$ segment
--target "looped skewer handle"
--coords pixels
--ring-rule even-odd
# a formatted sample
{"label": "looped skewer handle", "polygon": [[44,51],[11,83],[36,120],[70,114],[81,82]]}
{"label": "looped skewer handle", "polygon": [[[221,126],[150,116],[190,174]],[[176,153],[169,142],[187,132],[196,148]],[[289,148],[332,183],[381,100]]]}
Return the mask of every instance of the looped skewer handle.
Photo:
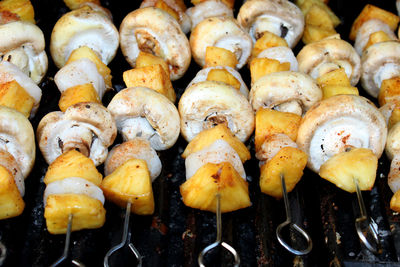
{"label": "looped skewer handle", "polygon": [[[312,249],[312,240],[308,233],[298,225],[292,221],[292,217],[291,214],[289,201],[284,176],[281,174],[280,176],[283,195],[286,212],[286,221],[285,221],[279,225],[278,226],[276,230],[276,235],[279,242],[283,247],[293,254],[299,256],[308,254]],[[287,243],[286,243],[282,234],[282,229],[287,226],[292,227],[293,229],[302,235],[305,239],[307,243],[307,248],[303,249],[304,250],[299,250],[292,247]]]}
{"label": "looped skewer handle", "polygon": [[204,261],[204,257],[207,253],[220,245],[227,250],[233,255],[234,259],[234,266],[237,267],[240,265],[240,257],[236,250],[231,246],[225,242],[222,242],[222,223],[221,214],[220,199],[221,197],[219,193],[216,195],[217,203],[216,215],[217,221],[217,237],[215,242],[209,245],[202,250],[198,257],[198,263],[200,267],[205,267]]}
{"label": "looped skewer handle", "polygon": [[[361,216],[355,219],[355,224],[356,229],[359,237],[361,241],[365,246],[368,250],[375,254],[380,254],[382,251],[382,249],[377,230],[368,216],[366,210],[361,191],[359,187],[358,179],[352,178],[355,184],[358,202],[360,210]],[[371,245],[367,237],[369,232],[373,238],[374,245]],[[365,222],[369,225],[364,228]]]}
{"label": "looped skewer handle", "polygon": [[[104,258],[104,267],[109,267],[109,257],[115,252],[122,248],[126,245],[128,239],[129,225],[129,221],[131,210],[131,202],[128,202],[127,205],[125,215],[123,233],[122,239],[120,243],[113,247],[109,250]],[[142,265],[142,257],[138,251],[131,242],[128,245],[130,249],[138,261],[138,262],[137,266],[141,267]]]}

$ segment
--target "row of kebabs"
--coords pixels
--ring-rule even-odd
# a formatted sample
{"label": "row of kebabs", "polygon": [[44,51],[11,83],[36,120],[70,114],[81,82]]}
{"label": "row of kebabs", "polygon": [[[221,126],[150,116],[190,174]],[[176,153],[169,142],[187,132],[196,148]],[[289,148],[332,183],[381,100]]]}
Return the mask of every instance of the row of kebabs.
{"label": "row of kebabs", "polygon": [[[350,193],[355,191],[355,178],[363,191],[371,189],[375,179],[378,159],[384,150],[388,123],[390,128],[387,146],[388,156],[393,159],[388,181],[393,191],[397,193],[399,156],[396,133],[399,115],[397,97],[400,84],[396,36],[393,32],[400,20],[397,16],[368,4],[354,23],[350,38],[355,38],[356,49],[336,35],[334,29],[339,20],[322,1],[316,0],[297,1],[298,6],[286,0],[249,0],[240,8],[237,20],[233,18],[232,1],[194,1],[195,6],[187,9],[181,0],[143,1],[141,8],[129,13],[122,23],[119,33],[112,23],[111,14],[96,1],[64,1],[73,10],[62,16],[55,26],[51,38],[50,49],[53,60],[60,69],[53,79],[61,93],[58,111],[50,113],[41,120],[37,130],[37,137],[40,149],[49,166],[44,181],[47,185],[44,198],[47,227],[51,233],[66,233],[69,214],[74,214],[72,230],[100,227],[105,221],[104,196],[122,206],[130,202],[132,211],[138,214],[152,214],[154,206],[151,182],[161,173],[161,163],[156,151],[165,150],[174,145],[180,133],[190,143],[184,153],[187,180],[180,188],[185,205],[215,212],[216,193],[220,193],[222,213],[250,206],[250,202],[243,163],[251,157],[245,143],[255,130],[256,155],[261,165],[260,185],[262,192],[281,198],[280,175],[285,175],[288,191],[292,190],[301,177],[306,164],[314,171]],[[1,104],[18,110],[2,107],[0,115],[4,130],[1,136],[2,173],[1,218],[17,217],[23,210],[23,181],[33,167],[35,148],[33,129],[26,118],[34,115],[40,102],[41,91],[37,85],[45,75],[47,67],[43,33],[28,20],[33,20],[33,9],[28,0],[3,1],[1,33],[14,38],[1,48],[3,60],[0,64],[1,78]],[[115,56],[119,43],[124,55],[133,68],[123,74],[127,88],[116,94],[106,109],[100,100],[107,89],[111,89],[111,70],[106,66]],[[174,104],[176,97],[171,81],[181,78],[189,66],[192,54],[196,62],[203,67],[186,89],[176,109]],[[380,88],[379,98],[384,117],[370,101],[358,95],[356,85],[360,77],[364,88],[373,96],[377,96],[373,88]],[[238,70],[248,63],[251,74],[251,88],[250,93]],[[302,37],[306,45],[295,58],[292,49]],[[124,142],[108,152],[119,130]],[[97,171],[96,166],[105,163],[105,178]],[[400,209],[396,193],[391,203],[394,210]],[[191,30],[190,40],[184,35]]]}

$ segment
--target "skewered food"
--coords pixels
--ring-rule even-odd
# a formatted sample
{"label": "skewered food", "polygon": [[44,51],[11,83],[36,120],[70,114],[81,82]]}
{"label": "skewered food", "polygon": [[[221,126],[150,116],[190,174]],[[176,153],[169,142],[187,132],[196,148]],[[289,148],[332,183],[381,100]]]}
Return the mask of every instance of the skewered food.
{"label": "skewered food", "polygon": [[233,17],[233,13],[232,6],[227,5],[224,1],[214,0],[209,0],[203,1],[195,4],[195,6],[191,7],[186,10],[186,13],[189,17],[191,21],[191,31],[202,21],[208,18],[215,17]]}

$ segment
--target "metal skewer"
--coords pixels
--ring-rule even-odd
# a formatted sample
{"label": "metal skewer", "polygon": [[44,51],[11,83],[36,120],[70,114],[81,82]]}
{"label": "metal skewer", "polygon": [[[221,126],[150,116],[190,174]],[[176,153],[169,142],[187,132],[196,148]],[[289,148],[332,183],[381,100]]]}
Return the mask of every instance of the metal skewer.
{"label": "metal skewer", "polygon": [[[361,241],[365,246],[368,250],[375,254],[381,254],[382,250],[381,244],[378,235],[377,230],[373,224],[370,218],[367,214],[366,209],[361,192],[359,186],[358,179],[354,178],[353,179],[356,188],[357,198],[361,216],[356,219],[355,224],[357,231],[357,233]],[[373,238],[374,246],[372,246],[367,237],[369,232]],[[368,223],[367,227],[364,226]]]}
{"label": "metal skewer", "polygon": [[228,244],[224,242],[222,242],[222,223],[221,214],[220,199],[221,197],[219,193],[216,195],[217,203],[216,215],[217,231],[217,237],[215,242],[209,245],[202,250],[198,257],[198,263],[200,267],[205,267],[204,261],[204,257],[207,253],[215,248],[220,245],[227,250],[233,255],[234,259],[234,266],[237,267],[240,265],[240,257],[236,250],[231,246]]}
{"label": "metal skewer", "polygon": [[[55,262],[51,265],[49,266],[53,267],[57,266],[68,258],[68,254],[70,243],[71,233],[72,227],[72,223],[73,215],[71,212],[68,217],[68,223],[66,236],[65,240],[65,244],[62,256]],[[75,266],[84,267],[85,265],[76,260],[72,260],[72,262]]]}
{"label": "metal skewer", "polygon": [[[104,258],[104,267],[109,267],[109,257],[115,252],[122,248],[126,245],[128,241],[129,225],[129,220],[131,211],[131,207],[132,203],[128,201],[126,208],[124,223],[123,233],[121,242],[113,247],[109,250]],[[127,245],[136,258],[138,262],[137,266],[141,267],[142,265],[142,257],[138,251],[131,242]]]}
{"label": "metal skewer", "polygon": [[[293,254],[299,256],[308,254],[312,249],[312,242],[311,238],[307,232],[300,227],[300,226],[293,222],[291,214],[290,206],[289,202],[288,195],[286,188],[285,179],[282,173],[280,176],[283,195],[286,212],[286,221],[285,221],[279,225],[278,226],[276,230],[276,235],[278,240],[280,244]],[[299,250],[292,247],[287,243],[285,241],[282,234],[282,229],[287,226],[288,226],[290,227],[299,233],[304,237],[307,242],[307,248],[303,249],[304,250]]]}

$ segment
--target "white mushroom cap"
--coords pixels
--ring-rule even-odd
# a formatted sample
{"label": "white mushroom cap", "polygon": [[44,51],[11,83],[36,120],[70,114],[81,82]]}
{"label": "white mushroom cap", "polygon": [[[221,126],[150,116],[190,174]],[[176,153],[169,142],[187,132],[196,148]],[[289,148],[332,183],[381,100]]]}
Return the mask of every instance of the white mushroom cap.
{"label": "white mushroom cap", "polygon": [[300,115],[304,114],[309,108],[317,102],[322,99],[322,94],[321,90],[314,80],[309,76],[303,73],[289,71],[279,72],[267,74],[256,81],[251,88],[249,98],[254,111],[257,111],[260,107],[271,108],[281,111],[294,113]]}
{"label": "white mushroom cap", "polygon": [[[180,2],[179,1],[173,0],[164,0],[165,3],[177,13],[179,17],[178,22],[183,32],[186,34],[190,32],[192,26],[191,24],[191,20],[188,15],[188,14],[185,13],[185,9],[183,9],[183,7],[176,2]],[[157,1],[158,0],[143,0],[140,6],[140,8],[150,7],[154,7],[156,5]]]}
{"label": "white mushroom cap", "polygon": [[64,179],[55,181],[48,184],[46,187],[43,198],[44,206],[46,206],[47,199],[49,195],[68,194],[80,194],[88,196],[98,200],[104,205],[105,199],[102,189],[91,182],[85,179],[77,177],[70,177]]}
{"label": "white mushroom cap", "polygon": [[109,18],[102,12],[93,9],[86,5],[85,6],[67,13],[59,19],[53,29],[50,42],[50,51],[53,59],[57,67],[60,68],[64,66],[72,51],[82,46],[87,46],[97,53],[97,54],[103,63],[107,64],[115,57],[119,43],[119,38],[118,31]]}
{"label": "white mushroom cap", "polygon": [[25,189],[24,178],[16,160],[10,153],[4,150],[0,149],[0,165],[4,167],[12,174],[17,187],[22,197],[23,195],[24,197]]}
{"label": "white mushroom cap", "polygon": [[[36,152],[34,132],[31,124],[27,118],[21,113],[8,107],[0,106],[0,150],[5,151],[12,155],[16,162],[20,171],[21,171],[23,178],[27,178],[33,167],[35,159]],[[4,165],[1,161],[0,165]],[[14,174],[14,170],[10,173]]]}
{"label": "white mushroom cap", "polygon": [[151,179],[153,181],[160,175],[162,166],[161,162],[155,150],[151,146],[149,141],[145,139],[141,138],[134,138],[134,139],[115,146],[113,148],[109,153],[107,159],[105,163],[105,175],[107,176],[113,172],[117,168],[128,160],[131,159],[141,159],[146,161],[150,174]]}
{"label": "white mushroom cap", "polygon": [[239,69],[245,65],[251,53],[252,45],[252,41],[250,36],[247,32],[243,30],[234,18],[228,17],[220,18],[222,17],[213,17],[202,21],[192,31],[190,38],[190,47],[191,47],[194,60],[202,67],[205,65],[205,60],[206,48],[209,46],[220,47],[229,50],[234,53],[238,61],[236,68]]}
{"label": "white mushroom cap", "polygon": [[386,103],[386,104],[380,107],[379,106],[379,110],[383,116],[387,125],[388,125],[390,117],[391,117],[393,111],[396,107],[397,106],[399,101],[400,101],[400,96],[398,96],[398,99],[394,100],[396,101]]}
{"label": "white mushroom cap", "polygon": [[35,82],[22,72],[18,67],[13,64],[3,60],[0,64],[0,83],[6,83],[15,80],[20,86],[24,88],[27,93],[34,99],[34,103],[33,107],[31,111],[31,117],[33,117],[37,110],[39,106],[42,94],[42,90],[37,86]]}
{"label": "white mushroom cap", "polygon": [[250,104],[244,96],[237,90],[230,86],[220,82],[209,81],[205,81],[194,84],[186,90],[180,99],[178,107],[181,118],[181,132],[184,138],[189,142],[199,133],[205,129],[211,128],[218,124],[226,124],[234,135],[244,142],[249,138],[253,131],[254,127],[254,114]]}
{"label": "white mushroom cap", "polygon": [[113,143],[117,134],[115,122],[110,112],[105,107],[100,104],[90,102],[82,102],[71,106],[63,113],[58,111],[49,113],[43,117],[38,126],[37,131],[38,141],[40,149],[47,163],[50,164],[59,156],[63,153],[72,149],[76,149],[93,161],[96,166],[102,164],[106,159],[108,151],[108,147]]}
{"label": "white mushroom cap", "polygon": [[219,0],[206,0],[208,1],[201,2],[192,7],[187,9],[186,13],[189,17],[191,19],[192,25],[192,31],[195,27],[195,26],[205,19],[213,17],[233,17],[233,10],[231,9],[221,1]]}
{"label": "white mushroom cap", "polygon": [[122,22],[120,28],[120,38],[121,50],[129,64],[134,67],[140,51],[152,53],[162,58],[168,63],[170,71],[170,76],[171,80],[176,80],[183,76],[189,66],[191,58],[191,53],[189,43],[186,36],[182,31],[176,20],[166,12],[160,9],[152,7],[147,7],[135,10],[129,13]]}
{"label": "white mushroom cap", "polygon": [[19,67],[21,71],[31,78],[35,83],[39,83],[47,72],[48,62],[47,56],[45,50],[45,42],[43,33],[38,26],[28,22],[20,21],[16,21],[1,25],[0,26],[0,57],[4,60],[12,63]]}
{"label": "white mushroom cap", "polygon": [[248,0],[241,7],[237,19],[239,24],[249,32],[254,42],[262,36],[263,32],[268,31],[273,33],[285,39],[291,49],[297,44],[301,37],[304,29],[304,17],[300,9],[294,4],[286,0]]}
{"label": "white mushroom cap", "polygon": [[389,79],[400,75],[400,43],[396,41],[388,41],[374,44],[366,49],[363,54],[362,59],[362,67],[361,82],[362,86],[371,96],[376,97],[378,96],[382,81],[386,79]]}
{"label": "white mushroom cap", "polygon": [[258,54],[257,58],[266,58],[278,60],[280,63],[289,62],[290,64],[290,70],[293,71],[298,71],[298,63],[296,58],[292,50],[288,47],[283,46],[280,46],[276,47],[271,47],[264,50]]}
{"label": "white mushroom cap", "polygon": [[360,58],[355,49],[347,42],[340,39],[332,38],[328,38],[315,42],[311,43],[303,47],[297,56],[299,67],[299,71],[309,74],[312,78],[316,79],[324,74],[340,67],[344,68],[346,73],[350,80],[351,85],[355,86],[358,82],[361,74],[361,67]]}
{"label": "white mushroom cap", "polygon": [[92,84],[97,93],[101,99],[106,91],[106,87],[105,82],[103,76],[99,73],[97,68],[95,64],[87,58],[81,58],[70,63],[61,68],[55,75],[54,80],[60,92],[62,93],[71,87],[88,83]]}
{"label": "white mushroom cap", "polygon": [[306,113],[298,130],[297,143],[300,149],[307,153],[308,157],[308,167],[318,173],[321,165],[327,160],[336,154],[345,151],[348,147],[365,148],[370,148],[379,159],[386,144],[387,129],[385,121],[383,117],[376,107],[367,99],[363,97],[354,95],[337,95],[326,99],[316,104]]}
{"label": "white mushroom cap", "polygon": [[188,180],[195,174],[199,168],[208,163],[218,164],[224,162],[229,162],[243,179],[246,179],[246,174],[239,156],[235,150],[224,140],[218,139],[210,145],[206,147],[199,151],[192,153],[185,158],[186,178]]}
{"label": "white mushroom cap", "polygon": [[279,134],[274,134],[266,138],[261,146],[260,150],[256,152],[256,156],[258,160],[266,162],[273,158],[279,151],[285,147],[292,147],[296,148],[298,147],[296,143],[288,136],[287,135],[282,133],[277,133]]}
{"label": "white mushroom cap", "polygon": [[396,155],[400,155],[400,123],[397,123],[389,129],[387,137],[386,146],[385,150],[387,156],[391,161]]}
{"label": "white mushroom cap", "polygon": [[248,99],[249,91],[241,76],[239,72],[232,68],[227,66],[213,66],[215,67],[210,67],[201,69],[192,80],[186,88],[188,88],[192,86],[192,84],[204,81],[208,80],[207,79],[208,73],[213,69],[224,69],[228,71],[231,74],[239,81],[241,86],[240,85],[239,91]]}
{"label": "white mushroom cap", "polygon": [[388,175],[388,184],[393,193],[396,193],[399,189],[400,191],[400,155],[398,154],[396,155],[395,155],[391,162],[390,169],[390,171]]}
{"label": "white mushroom cap", "polygon": [[396,40],[397,39],[394,33],[389,26],[389,25],[378,19],[370,19],[363,23],[357,32],[356,38],[355,41],[354,46],[357,52],[360,56],[362,56],[364,48],[368,42],[371,34],[376,33],[374,32],[382,31],[386,33],[392,40]]}
{"label": "white mushroom cap", "polygon": [[179,114],[174,104],[163,95],[151,89],[144,87],[132,87],[122,90],[116,94],[107,107],[110,111],[116,121],[118,130],[122,135],[124,141],[131,140],[138,137],[144,138],[150,141],[151,146],[156,150],[165,150],[173,146],[179,136],[180,129],[179,122]]}

